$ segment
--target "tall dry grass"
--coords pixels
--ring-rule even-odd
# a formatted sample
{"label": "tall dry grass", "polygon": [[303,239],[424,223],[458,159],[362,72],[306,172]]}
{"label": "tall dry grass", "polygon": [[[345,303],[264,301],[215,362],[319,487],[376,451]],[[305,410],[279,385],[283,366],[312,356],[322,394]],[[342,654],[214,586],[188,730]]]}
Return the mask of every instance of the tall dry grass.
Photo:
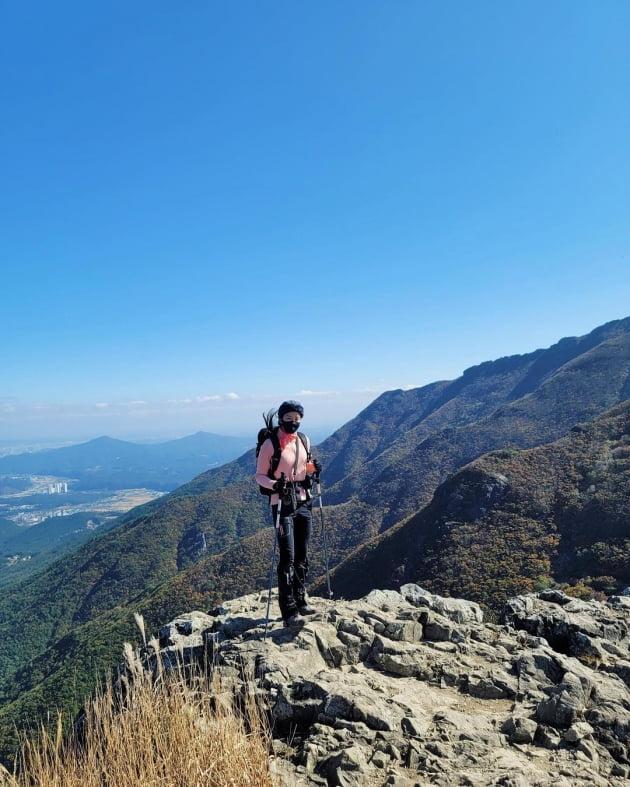
{"label": "tall dry grass", "polygon": [[13,773],[0,774],[0,784],[10,787],[162,787],[271,787],[273,783],[269,771],[269,730],[251,691],[241,701],[239,711],[235,710],[231,694],[204,673],[186,677],[176,670],[164,673],[156,680],[133,664],[129,664],[130,649],[125,654],[133,676],[121,701],[121,695],[110,682],[87,707],[84,724],[64,737],[59,716],[56,731],[50,732],[43,724],[38,735],[25,740]]}

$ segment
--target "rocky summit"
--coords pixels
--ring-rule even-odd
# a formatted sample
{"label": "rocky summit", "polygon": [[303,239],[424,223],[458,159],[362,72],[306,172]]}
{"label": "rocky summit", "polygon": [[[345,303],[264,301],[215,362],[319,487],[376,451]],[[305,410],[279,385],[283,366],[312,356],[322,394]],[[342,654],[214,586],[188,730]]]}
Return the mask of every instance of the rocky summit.
{"label": "rocky summit", "polygon": [[310,599],[317,611],[296,630],[286,629],[278,619],[266,622],[267,593],[249,595],[227,602],[211,613],[192,612],[164,626],[159,633],[161,660],[166,664],[193,659],[208,659],[221,683],[236,692],[255,692],[269,716],[272,732],[271,770],[278,785],[377,786],[448,785],[560,786],[630,785],[630,637],[630,596],[609,597],[605,602],[579,600],[552,590],[510,599],[498,622],[484,622],[481,608],[473,602],[433,595],[410,583],[397,592],[376,590],[358,601]]}

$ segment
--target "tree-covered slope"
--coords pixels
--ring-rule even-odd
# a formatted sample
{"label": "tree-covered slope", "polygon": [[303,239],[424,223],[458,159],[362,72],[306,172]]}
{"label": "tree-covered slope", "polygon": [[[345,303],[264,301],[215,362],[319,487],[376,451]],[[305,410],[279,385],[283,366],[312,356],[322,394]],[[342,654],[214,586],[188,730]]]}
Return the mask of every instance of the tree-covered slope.
{"label": "tree-covered slope", "polygon": [[5,539],[0,536],[0,587],[5,588],[22,580],[42,570],[57,559],[95,537],[97,531],[104,532],[115,525],[114,519],[106,515],[84,512],[79,512],[61,517],[49,517],[37,525],[28,528],[14,526]]}
{"label": "tree-covered slope", "polygon": [[[234,542],[250,534],[253,530],[244,519],[244,512],[256,507],[259,511],[256,524],[260,527],[266,514],[262,497],[254,489],[236,505],[228,489],[220,489],[210,493],[211,505],[206,495],[188,495],[184,487],[169,496],[166,505],[161,498],[126,514],[117,528],[96,537],[82,547],[57,561],[37,576],[12,586],[0,601],[0,698],[4,695],[11,673],[22,664],[26,655],[29,659],[37,656],[74,627],[151,589],[191,564],[206,551],[210,554],[221,552]],[[14,636],[16,625],[21,633],[19,638]]]}
{"label": "tree-covered slope", "polygon": [[20,527],[10,520],[0,518],[0,546],[10,539],[20,534]]}
{"label": "tree-covered slope", "polygon": [[449,473],[487,452],[503,447],[525,448],[548,442],[561,436],[574,424],[594,417],[606,409],[630,397],[630,323],[629,319],[606,325],[582,339],[564,340],[548,350],[483,364],[465,372],[462,378],[452,384],[459,390],[454,398],[443,391],[444,402],[413,424],[412,420],[389,427],[392,438],[389,446],[334,486],[330,497],[334,502],[355,495],[384,512],[381,530],[408,516],[430,500],[433,492]]}
{"label": "tree-covered slope", "polygon": [[361,547],[332,572],[337,593],[356,598],[373,587],[396,587],[405,582],[414,581],[437,593],[462,596],[496,608],[511,594],[530,591],[553,583],[577,585],[578,590],[614,592],[630,584],[630,402],[625,401],[593,421],[573,427],[567,435],[551,444],[527,450],[502,450],[487,454],[455,473],[439,487],[429,505],[404,522]]}

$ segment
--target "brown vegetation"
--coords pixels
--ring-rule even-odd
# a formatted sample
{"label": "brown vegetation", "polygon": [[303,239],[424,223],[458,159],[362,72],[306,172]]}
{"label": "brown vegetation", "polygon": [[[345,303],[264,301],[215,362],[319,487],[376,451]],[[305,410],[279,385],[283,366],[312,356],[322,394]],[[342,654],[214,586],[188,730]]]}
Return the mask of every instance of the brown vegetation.
{"label": "brown vegetation", "polygon": [[[26,739],[12,774],[0,767],[0,783],[6,787],[33,787],[40,784],[49,787],[101,787],[105,785],[142,785],[146,787],[220,787],[228,786],[272,787],[268,762],[269,738],[268,729],[252,695],[240,698],[239,711],[235,709],[232,696],[221,692],[221,686],[205,673],[186,678],[179,670],[163,673],[157,680],[136,663],[131,665],[134,677],[123,694],[111,682],[89,705],[80,725],[76,725],[68,736],[64,736],[61,713],[51,731],[44,723],[38,732]],[[128,649],[127,663],[132,655]]]}

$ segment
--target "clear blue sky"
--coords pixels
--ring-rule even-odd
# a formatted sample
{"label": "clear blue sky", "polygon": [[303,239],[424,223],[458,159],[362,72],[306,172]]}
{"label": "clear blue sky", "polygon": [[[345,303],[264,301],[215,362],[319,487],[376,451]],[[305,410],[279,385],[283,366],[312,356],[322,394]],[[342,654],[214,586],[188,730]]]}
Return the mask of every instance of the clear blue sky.
{"label": "clear blue sky", "polygon": [[5,3],[0,20],[1,181],[0,200],[1,309],[0,438],[186,435],[199,429],[238,435],[257,431],[261,411],[289,397],[303,399],[312,429],[340,426],[384,390],[456,378],[469,366],[506,355],[525,353],[630,314],[630,46],[630,4],[625,0],[532,2],[407,0],[114,2],[100,3]]}

